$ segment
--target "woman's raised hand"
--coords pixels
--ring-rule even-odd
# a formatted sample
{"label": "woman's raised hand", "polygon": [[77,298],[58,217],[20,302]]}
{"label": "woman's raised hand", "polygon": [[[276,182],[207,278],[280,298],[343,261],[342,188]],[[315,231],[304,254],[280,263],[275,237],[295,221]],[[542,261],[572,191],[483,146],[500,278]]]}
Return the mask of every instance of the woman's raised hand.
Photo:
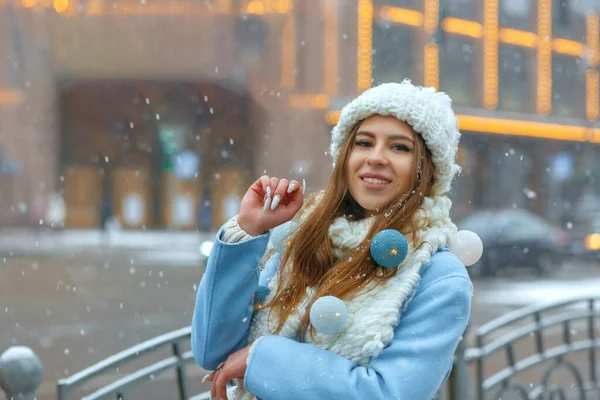
{"label": "woman's raised hand", "polygon": [[300,209],[304,203],[303,190],[298,181],[277,178],[264,175],[251,185],[241,201],[240,210],[238,217],[238,223],[243,230],[250,235],[255,236],[259,235],[286,222],[291,220]]}

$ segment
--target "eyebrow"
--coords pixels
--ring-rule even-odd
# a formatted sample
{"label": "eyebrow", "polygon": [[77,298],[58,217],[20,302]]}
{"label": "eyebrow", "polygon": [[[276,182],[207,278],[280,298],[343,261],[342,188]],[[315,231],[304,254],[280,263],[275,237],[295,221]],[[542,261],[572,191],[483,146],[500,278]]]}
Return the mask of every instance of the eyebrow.
{"label": "eyebrow", "polygon": [[[414,139],[408,136],[404,135],[391,135],[386,137],[389,140],[407,140],[411,142],[412,143],[414,143]],[[359,135],[364,135],[369,137],[373,139],[377,136],[373,133],[368,131],[360,130],[356,133],[357,137]]]}

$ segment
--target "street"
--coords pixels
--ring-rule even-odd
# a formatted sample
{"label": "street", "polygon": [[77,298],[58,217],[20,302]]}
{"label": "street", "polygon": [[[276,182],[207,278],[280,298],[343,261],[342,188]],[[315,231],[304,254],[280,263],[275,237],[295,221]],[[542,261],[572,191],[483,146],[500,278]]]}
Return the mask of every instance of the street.
{"label": "street", "polygon": [[[145,254],[124,252],[108,256],[90,250],[90,254],[69,256],[35,256],[0,254],[0,352],[14,345],[30,346],[42,360],[45,372],[44,381],[38,392],[39,400],[55,400],[55,384],[58,379],[66,377],[108,356],[161,334],[189,325],[194,305],[196,289],[203,272],[203,266],[178,261],[173,267],[164,257],[153,260]],[[517,276],[504,276],[474,281],[475,291],[472,313],[472,328],[510,311],[532,303],[555,300],[583,293],[597,294],[600,286],[600,265],[570,262],[552,277],[540,278],[524,273]],[[133,398],[166,398],[176,389],[172,374],[167,374],[133,391]],[[188,376],[193,383],[190,389],[192,393],[209,389],[208,385],[199,383],[204,372],[198,367],[188,368]],[[116,371],[105,379],[90,382],[90,389],[117,379],[120,374]]]}

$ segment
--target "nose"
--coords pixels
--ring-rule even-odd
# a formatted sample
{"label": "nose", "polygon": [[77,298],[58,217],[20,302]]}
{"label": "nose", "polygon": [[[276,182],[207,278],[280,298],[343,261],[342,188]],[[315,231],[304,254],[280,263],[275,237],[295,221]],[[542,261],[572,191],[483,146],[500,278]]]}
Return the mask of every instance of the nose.
{"label": "nose", "polygon": [[385,153],[385,149],[381,146],[376,146],[371,148],[371,150],[368,155],[366,161],[369,166],[386,166],[389,161]]}

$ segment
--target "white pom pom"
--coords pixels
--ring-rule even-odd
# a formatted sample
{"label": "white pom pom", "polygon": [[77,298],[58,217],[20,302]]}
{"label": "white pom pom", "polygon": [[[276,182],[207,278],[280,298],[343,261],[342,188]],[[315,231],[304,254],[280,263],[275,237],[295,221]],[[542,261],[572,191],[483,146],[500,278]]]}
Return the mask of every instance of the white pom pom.
{"label": "white pom pom", "polygon": [[348,318],[348,311],[343,301],[333,296],[325,296],[316,300],[313,304],[310,311],[310,320],[316,331],[323,334],[335,334],[341,331],[344,327]]}
{"label": "white pom pom", "polygon": [[289,221],[273,229],[270,240],[277,253],[282,254],[284,250],[287,246],[290,240],[298,226],[297,222]]}
{"label": "white pom pom", "polygon": [[481,257],[483,253],[483,243],[477,234],[471,231],[465,230],[460,230],[450,242],[449,248],[459,259],[465,266],[470,266],[476,263]]}

